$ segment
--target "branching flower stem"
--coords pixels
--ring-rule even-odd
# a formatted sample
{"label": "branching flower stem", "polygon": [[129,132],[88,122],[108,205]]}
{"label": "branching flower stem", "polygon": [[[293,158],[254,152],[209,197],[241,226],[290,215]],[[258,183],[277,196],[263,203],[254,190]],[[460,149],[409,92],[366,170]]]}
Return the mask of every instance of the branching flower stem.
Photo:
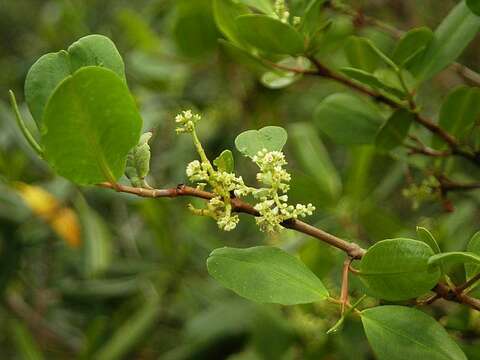
{"label": "branching flower stem", "polygon": [[[367,251],[357,244],[349,242],[318,228],[297,219],[290,219],[280,224],[284,227],[310,236],[317,239],[346,253],[352,259],[358,260],[362,258]],[[166,197],[173,198],[183,196],[200,198],[206,200],[212,199],[215,195],[209,192],[181,184],[174,188],[164,189],[152,189],[138,188],[124,185],[105,182],[98,185],[100,187],[112,189],[118,192],[127,193],[147,198],[159,198]],[[434,300],[442,298],[451,301],[467,305],[473,309],[480,311],[480,300],[469,296],[462,292],[458,292],[443,283],[439,283],[433,290],[436,294]],[[259,216],[259,212],[251,205],[237,198],[231,198],[232,212],[248,214],[254,216]]]}

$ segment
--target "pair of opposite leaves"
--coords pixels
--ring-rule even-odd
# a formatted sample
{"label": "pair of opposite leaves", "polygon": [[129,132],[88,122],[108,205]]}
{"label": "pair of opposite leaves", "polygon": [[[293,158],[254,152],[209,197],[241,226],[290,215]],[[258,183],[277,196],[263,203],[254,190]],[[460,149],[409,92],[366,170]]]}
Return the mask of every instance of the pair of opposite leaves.
{"label": "pair of opposite leaves", "polygon": [[124,173],[126,157],[131,148],[138,143],[142,126],[142,119],[127,86],[123,61],[113,42],[105,36],[97,35],[89,35],[78,40],[66,50],[44,55],[29,69],[25,84],[25,97],[31,113],[41,132],[41,145],[44,157],[59,174],[74,182],[85,185],[108,181],[114,182]]}

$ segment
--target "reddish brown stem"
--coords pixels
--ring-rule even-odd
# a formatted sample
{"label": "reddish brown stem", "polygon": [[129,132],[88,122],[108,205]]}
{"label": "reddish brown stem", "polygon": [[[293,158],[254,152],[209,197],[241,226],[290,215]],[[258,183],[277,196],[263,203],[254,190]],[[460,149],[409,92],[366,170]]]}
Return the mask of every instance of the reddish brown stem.
{"label": "reddish brown stem", "polygon": [[[352,259],[361,259],[367,251],[354,243],[349,242],[299,220],[292,219],[286,221],[281,224],[283,227],[297,231],[313,237],[334,247],[343,251]],[[215,195],[209,192],[201,190],[181,184],[174,188],[166,189],[146,189],[133,187],[119,184],[101,183],[99,186],[112,189],[116,191],[132,194],[143,197],[152,198],[187,196],[200,198],[206,200],[212,199]],[[440,298],[468,305],[472,308],[480,311],[480,300],[471,297],[462,293],[457,293],[449,289],[446,285],[439,283],[434,290]],[[235,212],[243,213],[259,217],[259,213],[255,210],[253,206],[235,197],[232,201],[233,208]],[[346,269],[350,269],[350,265]]]}

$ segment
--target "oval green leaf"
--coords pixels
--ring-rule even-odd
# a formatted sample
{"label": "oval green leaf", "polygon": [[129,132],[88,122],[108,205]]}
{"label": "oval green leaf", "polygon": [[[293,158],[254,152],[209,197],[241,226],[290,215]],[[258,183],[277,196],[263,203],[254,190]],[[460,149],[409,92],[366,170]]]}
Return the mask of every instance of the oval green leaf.
{"label": "oval green leaf", "polygon": [[371,40],[366,38],[355,36],[351,36],[345,44],[345,52],[348,60],[352,67],[363,70],[370,73],[375,71],[381,63],[386,63],[394,68],[396,67],[392,60],[387,57],[381,50],[377,48]]}
{"label": "oval green leaf", "polygon": [[374,142],[377,133],[384,120],[376,108],[364,100],[349,94],[340,93],[328,96],[318,105],[315,111],[315,122],[318,128],[333,140],[334,142],[345,145],[349,145],[370,144]]}
{"label": "oval green leaf", "polygon": [[[442,105],[439,117],[439,126],[455,137],[462,138],[470,132],[478,120],[480,115],[480,108],[478,105],[480,102],[480,89],[466,86],[460,86],[449,93]],[[443,142],[435,138],[434,145],[436,148],[440,148],[443,144]]]}
{"label": "oval green leaf", "polygon": [[268,151],[281,151],[287,140],[288,136],[286,131],[282,127],[274,126],[268,126],[258,130],[248,130],[238,135],[235,140],[235,145],[238,151],[249,157],[253,157],[260,151],[264,149]]}
{"label": "oval green leaf", "polygon": [[302,36],[291,26],[269,16],[263,15],[254,14],[250,15],[244,15],[237,18],[236,23],[240,35],[246,42],[260,50],[270,53],[279,54],[298,55],[302,53],[304,49]]}
{"label": "oval green leaf", "polygon": [[361,317],[367,338],[376,356],[380,360],[428,359],[433,360],[467,360],[466,356],[441,325],[428,315],[419,310],[407,307],[391,305],[376,307],[362,311]]}
{"label": "oval green leaf", "polygon": [[231,0],[214,0],[212,4],[214,17],[217,26],[222,33],[232,42],[238,46],[243,46],[243,41],[239,33],[235,19],[242,15],[248,14],[250,11],[246,6],[236,3]]}
{"label": "oval green leaf", "polygon": [[459,264],[465,264],[469,263],[477,265],[480,265],[480,256],[474,253],[468,252],[448,252],[446,253],[442,253],[434,255],[429,258],[428,263],[431,265],[444,264],[448,265]]}
{"label": "oval green leaf", "polygon": [[419,240],[424,242],[431,247],[433,251],[437,254],[441,252],[440,248],[435,238],[431,232],[427,229],[423,227],[417,227],[416,230]]}
{"label": "oval green leaf", "polygon": [[[480,231],[473,235],[468,244],[467,248],[468,252],[473,253],[479,256],[480,256]],[[465,266],[467,278],[468,279],[474,276],[480,272],[480,264],[467,263]]]}
{"label": "oval green leaf", "polygon": [[414,114],[405,109],[399,109],[394,112],[380,130],[376,136],[375,143],[376,147],[379,149],[387,152],[403,144],[404,141],[408,134],[410,127],[414,120]]}
{"label": "oval green leaf", "polygon": [[422,52],[424,51],[433,38],[433,32],[429,28],[425,27],[421,27],[412,29],[405,34],[398,43],[395,48],[392,54],[392,59],[397,65],[402,66],[408,63],[411,65],[410,62],[415,58]]}
{"label": "oval green leaf", "polygon": [[30,111],[38,126],[41,127],[43,113],[48,100],[60,82],[80,68],[86,66],[100,66],[108,68],[113,71],[125,81],[124,63],[120,55],[113,42],[108,38],[102,35],[93,34],[84,37],[73,43],[66,51],[62,50],[56,53],[51,53],[44,55],[35,62],[28,72],[25,82],[25,98]]}
{"label": "oval green leaf", "polygon": [[433,39],[429,44],[421,59],[416,66],[411,69],[414,74],[421,80],[425,81],[431,78],[457,59],[472,40],[480,29],[480,17],[472,13],[464,1],[462,1],[456,6],[452,10],[435,31]]}
{"label": "oval green leaf", "polygon": [[371,87],[378,90],[384,91],[400,99],[405,99],[405,93],[395,87],[390,86],[384,82],[374,74],[365,71],[360,69],[352,68],[348,67],[340,68],[340,71],[349,77],[361,83]]}
{"label": "oval green leaf", "polygon": [[232,290],[241,296],[253,301],[261,303],[276,303],[284,305],[290,305],[308,303],[323,300],[328,297],[328,292],[320,280],[297,258],[278,248],[265,246],[259,246],[246,249],[222,248],[214,250],[210,255],[207,261],[209,274],[227,288]]}
{"label": "oval green leaf", "polygon": [[142,121],[134,101],[124,81],[112,71],[101,67],[85,67],[65,79],[57,88],[51,97],[45,110],[44,119],[44,128],[42,134],[42,144],[45,150],[45,158],[59,174],[76,183],[86,185],[109,181],[115,182],[124,172],[126,159],[129,150],[138,143],[142,125]]}
{"label": "oval green leaf", "polygon": [[438,267],[433,266],[429,266],[429,258],[434,254],[432,249],[426,244],[422,242],[410,239],[400,238],[384,240],[379,242],[370,248],[362,259],[360,265],[360,276],[371,295],[383,299],[393,301],[405,300],[417,297],[426,293],[435,286],[440,277],[440,271]]}

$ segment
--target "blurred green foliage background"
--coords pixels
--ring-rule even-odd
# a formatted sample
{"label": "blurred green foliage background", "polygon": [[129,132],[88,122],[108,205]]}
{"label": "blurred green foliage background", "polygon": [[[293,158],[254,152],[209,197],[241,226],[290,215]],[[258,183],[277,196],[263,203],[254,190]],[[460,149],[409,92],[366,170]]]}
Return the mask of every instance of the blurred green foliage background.
{"label": "blurred green foliage background", "polygon": [[[414,235],[415,225],[422,224],[434,231],[444,251],[461,249],[479,226],[478,194],[459,194],[451,197],[456,211],[447,214],[439,202],[428,203],[415,210],[401,192],[412,175],[405,163],[378,154],[370,147],[349,148],[334,146],[316,130],[312,114],[318,101],[342,87],[322,79],[304,79],[283,90],[266,89],[252,73],[234,61],[219,46],[220,33],[216,28],[209,0],[0,0],[0,359],[372,359],[359,321],[349,321],[341,332],[328,336],[324,332],[337,321],[337,309],[327,304],[286,308],[251,304],[219,286],[206,273],[205,260],[212,249],[224,246],[246,247],[256,244],[274,244],[299,253],[303,261],[338,295],[343,254],[306,237],[286,231],[271,237],[257,231],[253,219],[244,216],[236,232],[224,233],[209,219],[192,216],[187,210],[188,199],[147,200],[96,188],[79,188],[56,176],[29,148],[15,125],[7,100],[7,89],[13,89],[22,104],[23,83],[29,67],[41,54],[62,49],[83,35],[100,32],[114,40],[125,60],[129,86],[141,109],[145,130],[154,130],[150,184],[162,188],[185,182],[185,165],[196,157],[189,138],[175,136],[173,116],[181,109],[192,108],[204,115],[198,130],[211,159],[227,148],[233,149],[233,140],[239,132],[268,125],[284,126],[290,133],[286,151],[293,178],[291,202],[314,203],[318,210],[309,221],[335,234],[367,246],[381,239]],[[346,2],[403,30],[418,25],[436,26],[456,1],[359,0]],[[455,334],[471,360],[480,358],[480,318],[461,306],[441,304],[431,310],[439,317],[452,314],[443,324]],[[324,47],[329,62],[342,62],[341,46],[346,37],[356,31],[368,36],[383,48],[391,48],[395,42],[388,34],[335,14],[338,37]],[[459,76],[447,71],[425,90],[425,104],[434,115],[444,92],[463,81]],[[479,71],[480,48],[476,40],[463,56],[462,62]],[[254,182],[254,167],[235,153],[239,172],[249,181]],[[360,284],[353,283],[353,293],[361,294]],[[292,8],[301,5],[302,0],[290,1]],[[26,117],[31,120],[25,106],[21,106]]]}

